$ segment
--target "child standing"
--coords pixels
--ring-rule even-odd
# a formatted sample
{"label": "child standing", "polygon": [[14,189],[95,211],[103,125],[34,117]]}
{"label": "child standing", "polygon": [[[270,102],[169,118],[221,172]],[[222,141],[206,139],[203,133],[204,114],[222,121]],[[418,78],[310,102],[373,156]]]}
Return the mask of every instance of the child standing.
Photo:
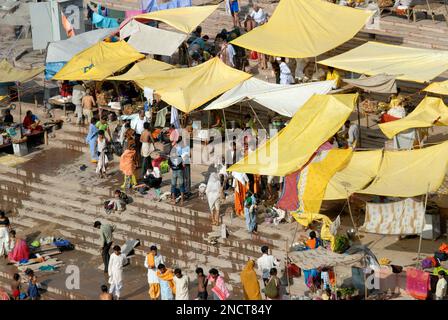
{"label": "child standing", "polygon": [[197,268],[196,271],[198,283],[198,291],[197,300],[207,300],[208,296],[207,288],[208,282],[208,280],[206,276],[205,278],[204,272],[202,268]]}
{"label": "child standing", "polygon": [[445,273],[442,269],[438,274],[439,279],[436,286],[436,300],[444,300],[447,290],[447,282],[445,278]]}

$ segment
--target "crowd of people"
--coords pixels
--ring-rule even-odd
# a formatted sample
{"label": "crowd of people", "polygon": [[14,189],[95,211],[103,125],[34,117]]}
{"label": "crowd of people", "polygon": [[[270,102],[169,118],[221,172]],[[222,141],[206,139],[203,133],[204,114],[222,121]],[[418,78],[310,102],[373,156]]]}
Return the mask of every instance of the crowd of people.
{"label": "crowd of people", "polygon": [[[160,254],[156,245],[152,245],[144,259],[144,266],[147,270],[148,295],[150,300],[206,300],[210,298],[214,300],[227,300],[230,296],[230,292],[222,274],[215,268],[211,268],[206,276],[202,267],[197,267],[195,271],[196,275],[197,288],[196,293],[189,292],[191,288],[189,276],[183,273],[180,268],[168,268],[165,257]],[[250,259],[241,273],[241,284],[245,300],[261,300],[262,298],[257,272],[258,271],[264,285],[264,295],[266,299],[280,299],[283,294],[280,280],[277,275],[281,262],[269,253],[269,247],[261,246],[262,256],[255,261]],[[105,300],[119,299],[124,286],[123,275],[123,268],[128,262],[128,258],[121,252],[121,248],[117,244],[112,248],[115,227],[95,220],[94,227],[99,230],[102,245],[101,250],[104,267],[104,272],[109,278],[109,287],[105,284],[101,286],[100,299]],[[109,254],[111,247],[113,252]],[[256,264],[258,269],[254,270]]]}

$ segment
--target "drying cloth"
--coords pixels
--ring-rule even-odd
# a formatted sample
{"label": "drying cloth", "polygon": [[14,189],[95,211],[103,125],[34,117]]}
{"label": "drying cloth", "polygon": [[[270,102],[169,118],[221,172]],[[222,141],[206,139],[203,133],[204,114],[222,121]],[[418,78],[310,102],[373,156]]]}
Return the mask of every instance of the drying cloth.
{"label": "drying cloth", "polygon": [[364,225],[359,229],[366,232],[388,235],[405,235],[420,234],[421,231],[424,225],[424,220],[425,210],[423,202],[408,198],[408,199],[401,201],[386,203],[366,203],[366,215]]}
{"label": "drying cloth", "polygon": [[406,269],[406,289],[408,293],[415,298],[420,300],[424,300],[427,298],[428,292],[430,288],[430,274],[424,271],[412,268]]}
{"label": "drying cloth", "polygon": [[157,128],[158,127],[164,128],[166,123],[166,115],[168,112],[168,107],[165,107],[157,112],[156,118],[154,126]]}

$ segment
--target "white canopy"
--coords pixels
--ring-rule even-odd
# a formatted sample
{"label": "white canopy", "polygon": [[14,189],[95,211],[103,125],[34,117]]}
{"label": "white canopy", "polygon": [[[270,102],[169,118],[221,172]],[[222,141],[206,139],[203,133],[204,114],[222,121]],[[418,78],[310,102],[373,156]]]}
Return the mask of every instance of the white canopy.
{"label": "white canopy", "polygon": [[105,38],[109,35],[116,31],[116,29],[96,29],[98,30],[89,31],[75,36],[68,39],[50,43],[47,52],[46,63],[61,62],[67,62],[74,56],[78,53],[88,48],[97,43]]}
{"label": "white canopy", "polygon": [[244,100],[252,100],[275,112],[288,117],[292,117],[305,103],[313,94],[326,94],[331,91],[334,81],[326,81],[316,82],[294,85],[282,85],[270,83],[254,78],[250,78],[225,93],[204,109],[206,110],[223,109]]}
{"label": "white canopy", "polygon": [[148,26],[135,20],[132,20],[124,26],[120,31],[120,37],[122,40],[130,36],[128,43],[138,51],[142,53],[151,54],[170,56],[173,54],[186,38],[186,34],[177,33]]}

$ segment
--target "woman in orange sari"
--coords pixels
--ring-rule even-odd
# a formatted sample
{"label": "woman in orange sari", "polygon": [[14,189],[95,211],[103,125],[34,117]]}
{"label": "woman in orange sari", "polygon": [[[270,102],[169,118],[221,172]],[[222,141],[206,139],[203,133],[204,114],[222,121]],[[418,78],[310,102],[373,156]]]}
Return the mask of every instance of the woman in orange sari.
{"label": "woman in orange sari", "polygon": [[262,300],[259,283],[257,277],[254,267],[255,263],[254,260],[249,260],[245,267],[242,271],[240,275],[241,281],[243,288],[244,300]]}
{"label": "woman in orange sari", "polygon": [[246,197],[246,192],[247,194],[249,180],[246,174],[242,173],[234,172],[232,172],[232,176],[234,177],[233,181],[234,185],[233,184],[234,190],[235,212],[237,215],[244,218],[244,201]]}
{"label": "woman in orange sari", "polygon": [[133,186],[137,185],[137,181],[135,176],[136,164],[136,155],[135,144],[131,144],[128,148],[120,157],[120,169],[124,175],[124,182],[121,188],[123,189],[130,188]]}

